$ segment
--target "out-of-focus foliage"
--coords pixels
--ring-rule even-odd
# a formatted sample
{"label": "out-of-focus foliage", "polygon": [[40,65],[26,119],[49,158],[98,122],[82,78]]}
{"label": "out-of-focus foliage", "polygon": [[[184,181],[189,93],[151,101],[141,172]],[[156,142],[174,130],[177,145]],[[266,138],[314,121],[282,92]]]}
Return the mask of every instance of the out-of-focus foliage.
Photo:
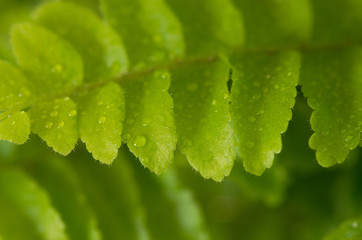
{"label": "out-of-focus foliage", "polygon": [[328,235],[325,239],[326,240],[357,240],[362,238],[362,220],[360,219],[352,219],[354,220],[349,220],[342,224],[335,230]]}

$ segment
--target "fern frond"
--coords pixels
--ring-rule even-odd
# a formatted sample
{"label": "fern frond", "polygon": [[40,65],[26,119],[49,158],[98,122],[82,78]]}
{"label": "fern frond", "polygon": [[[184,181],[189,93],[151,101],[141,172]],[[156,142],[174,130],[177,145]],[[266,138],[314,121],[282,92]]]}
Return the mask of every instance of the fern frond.
{"label": "fern frond", "polygon": [[[177,0],[100,0],[100,10],[104,18],[89,8],[72,3],[59,1],[42,4],[32,14],[33,23],[15,24],[11,31],[11,41],[19,69],[7,62],[0,62],[0,71],[2,75],[0,105],[0,138],[18,143],[25,142],[29,134],[29,127],[59,153],[67,155],[74,149],[79,136],[95,159],[108,164],[115,160],[122,140],[145,166],[159,175],[171,165],[176,144],[194,168],[205,177],[220,181],[230,173],[237,151],[241,156],[247,171],[259,175],[273,164],[274,154],[281,151],[281,133],[285,133],[290,119],[300,72],[302,88],[315,112],[311,121],[315,133],[310,140],[311,147],[317,151],[316,156],[321,165],[328,166],[343,162],[349,151],[358,146],[362,126],[361,99],[362,79],[359,44],[362,37],[357,29],[362,20],[360,12],[362,8],[359,0],[348,0],[339,10],[340,3],[327,1],[287,0],[283,1],[265,0],[261,3],[250,0],[220,1],[195,0],[188,2]],[[338,10],[345,17],[343,23],[330,27]],[[227,87],[231,67],[233,73],[230,99]]]}

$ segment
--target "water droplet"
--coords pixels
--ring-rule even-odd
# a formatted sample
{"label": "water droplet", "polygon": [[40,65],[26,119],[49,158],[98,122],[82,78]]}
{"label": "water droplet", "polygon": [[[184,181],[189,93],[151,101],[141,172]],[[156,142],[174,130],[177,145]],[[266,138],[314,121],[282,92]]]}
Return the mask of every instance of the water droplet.
{"label": "water droplet", "polygon": [[224,99],[227,99],[229,96],[226,92],[224,95]]}
{"label": "water droplet", "polygon": [[215,100],[213,100],[212,103],[212,105],[215,105],[217,101]]}
{"label": "water droplet", "polygon": [[22,93],[19,93],[18,96],[21,97],[22,97]]}
{"label": "water droplet", "polygon": [[103,116],[99,118],[98,122],[101,124],[106,122],[106,118],[107,117]]}
{"label": "water droplet", "polygon": [[136,147],[139,147],[140,148],[145,146],[146,142],[146,138],[142,136],[137,136],[134,141],[133,145]]}
{"label": "water droplet", "polygon": [[188,92],[189,91],[193,91],[197,90],[198,86],[199,85],[195,83],[191,83],[193,84],[189,84],[187,87]]}
{"label": "water droplet", "polygon": [[353,228],[357,228],[358,226],[358,222],[353,222],[352,225]]}
{"label": "water droplet", "polygon": [[353,138],[353,137],[349,135],[349,136],[346,137],[345,141],[348,142]]}
{"label": "water droplet", "polygon": [[251,97],[255,100],[259,100],[261,97],[261,95],[254,95]]}
{"label": "water droplet", "polygon": [[77,113],[77,111],[76,110],[72,110],[69,114],[70,117],[72,117],[76,115]]}
{"label": "water droplet", "polygon": [[62,65],[58,64],[56,64],[51,70],[51,72],[55,72],[59,73],[63,71],[63,69]]}
{"label": "water droplet", "polygon": [[58,126],[58,129],[64,127],[65,123],[62,121],[61,121]]}
{"label": "water droplet", "polygon": [[10,124],[15,125],[15,121],[14,121]]}
{"label": "water droplet", "polygon": [[58,113],[57,111],[53,111],[50,115],[51,117],[55,117],[59,114]]}
{"label": "water droplet", "polygon": [[45,128],[49,129],[53,127],[53,123],[52,122],[48,122],[45,124]]}
{"label": "water droplet", "polygon": [[142,163],[147,164],[149,162],[149,158],[147,157],[145,157],[141,159]]}

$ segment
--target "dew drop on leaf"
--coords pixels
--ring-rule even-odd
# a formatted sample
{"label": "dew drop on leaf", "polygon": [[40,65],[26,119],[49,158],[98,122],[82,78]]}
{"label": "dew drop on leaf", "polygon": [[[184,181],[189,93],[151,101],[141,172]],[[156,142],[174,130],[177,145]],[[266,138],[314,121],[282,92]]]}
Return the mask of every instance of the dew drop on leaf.
{"label": "dew drop on leaf", "polygon": [[56,117],[58,114],[58,112],[56,111],[52,111],[54,112],[51,112],[50,116],[52,117]]}
{"label": "dew drop on leaf", "polygon": [[72,110],[69,114],[70,117],[72,117],[76,115],[77,113],[77,111],[76,110]]}
{"label": "dew drop on leaf", "polygon": [[99,118],[98,122],[101,124],[106,122],[106,117],[105,116],[101,116],[103,117]]}
{"label": "dew drop on leaf", "polygon": [[63,121],[59,123],[58,128],[58,129],[64,127],[65,123]]}
{"label": "dew drop on leaf", "polygon": [[141,136],[137,136],[134,141],[134,146],[137,147],[143,147],[145,146],[147,141],[145,137]]}
{"label": "dew drop on leaf", "polygon": [[53,124],[52,122],[48,122],[45,124],[45,128],[49,129],[52,128]]}
{"label": "dew drop on leaf", "polygon": [[149,158],[148,157],[144,157],[144,158],[140,160],[145,164],[147,164],[149,162]]}
{"label": "dew drop on leaf", "polygon": [[51,72],[58,72],[59,73],[63,71],[63,69],[62,65],[58,64],[54,66],[51,70]]}

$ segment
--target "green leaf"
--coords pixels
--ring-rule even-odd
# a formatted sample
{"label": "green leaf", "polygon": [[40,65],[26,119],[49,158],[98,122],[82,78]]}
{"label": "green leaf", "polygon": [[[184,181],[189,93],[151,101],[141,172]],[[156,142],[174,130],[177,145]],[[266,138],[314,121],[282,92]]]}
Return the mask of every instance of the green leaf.
{"label": "green leaf", "polygon": [[259,1],[251,0],[235,0],[235,4],[239,7],[243,15],[243,19],[245,24],[245,35],[246,41],[245,45],[250,48],[281,47],[285,48],[289,46],[294,46],[307,41],[310,36],[312,25],[312,14],[310,4],[308,0],[285,0],[281,1],[277,0],[263,0]]}
{"label": "green leaf", "polygon": [[42,139],[46,141],[48,146],[52,147],[55,151],[63,155],[68,155],[74,148],[78,140],[77,106],[69,97],[62,99],[57,99],[47,103],[42,103],[32,108],[28,111],[31,121],[31,131],[39,135]]}
{"label": "green leaf", "polygon": [[19,110],[26,106],[32,101],[33,95],[33,87],[30,81],[23,75],[19,69],[10,63],[0,60],[0,70],[1,74],[0,83],[0,111],[17,109]]}
{"label": "green leaf", "polygon": [[242,169],[241,164],[235,164],[234,168],[230,176],[230,180],[234,181],[239,186],[244,198],[246,198],[253,202],[261,202],[268,207],[273,208],[277,207],[281,205],[285,199],[286,192],[287,186],[290,180],[288,177],[288,170],[282,165],[276,165],[271,169],[266,171],[263,175],[258,177],[253,175],[249,174]]}
{"label": "green leaf", "polygon": [[124,239],[134,239],[149,240],[148,232],[145,221],[144,211],[140,203],[140,199],[138,187],[135,181],[132,168],[128,164],[128,160],[124,151],[120,151],[119,157],[111,166],[99,165],[94,162],[90,162],[84,154],[77,157],[70,162],[75,169],[80,180],[83,188],[96,215],[99,220],[99,226],[104,236],[104,239],[111,240],[118,240],[120,236]]}
{"label": "green leaf", "polygon": [[[14,152],[15,149],[18,149],[15,147],[17,146],[11,143],[11,142],[0,140],[0,161],[4,162],[8,161],[8,160]],[[29,130],[30,128],[30,123],[29,125]]]}
{"label": "green leaf", "polygon": [[181,228],[182,232],[186,239],[195,240],[205,240],[210,239],[209,235],[205,228],[205,225],[201,210],[196,201],[191,191],[183,186],[175,170],[172,169],[164,175],[160,177],[160,180],[165,192],[167,197],[171,200],[174,205],[176,213],[177,218]]}
{"label": "green leaf", "polygon": [[238,140],[238,151],[243,159],[245,170],[256,175],[261,175],[266,169],[271,167],[274,158],[274,154],[280,152],[282,148],[281,134],[287,130],[288,122],[292,116],[291,108],[294,106],[296,94],[296,86],[298,81],[300,62],[300,55],[296,52],[283,52],[276,54],[246,54],[239,56],[233,57],[231,61],[234,66],[233,78],[231,111],[235,133]]}
{"label": "green leaf", "polygon": [[42,189],[38,187],[36,183],[23,172],[17,169],[8,169],[0,173],[0,198],[10,202],[17,209],[25,214],[36,226],[37,231],[43,239],[52,240],[64,240],[68,239],[65,233],[65,227],[57,211],[52,206],[48,197]]}
{"label": "green leaf", "polygon": [[14,25],[11,30],[11,39],[15,56],[19,65],[23,69],[35,86],[38,95],[42,96],[46,95],[55,94],[72,90],[82,82],[83,78],[83,66],[81,58],[71,45],[61,39],[52,33],[36,25],[28,23],[23,23]]}
{"label": "green leaf", "polygon": [[[174,193],[166,185],[167,179],[166,175],[170,174],[173,175],[173,170],[172,173],[167,172],[165,175],[157,176],[141,168],[135,158],[130,154],[128,154],[128,159],[124,159],[132,164],[139,190],[141,194],[141,204],[145,207],[147,219],[147,225],[152,239],[163,240],[169,240],[171,235],[173,240],[181,240],[190,239],[190,229],[187,229],[187,223],[184,223],[182,213],[186,215],[189,224],[197,228],[194,224],[197,217],[192,216],[185,212],[181,212],[181,205],[179,209],[176,199],[173,199],[171,195]],[[153,220],[157,218],[157,222]],[[196,233],[198,229],[194,229]],[[170,183],[171,186],[174,183]],[[189,207],[193,209],[193,206]]]}
{"label": "green leaf", "polygon": [[129,149],[140,159],[142,164],[157,174],[161,174],[169,167],[173,160],[173,153],[176,148],[176,142],[177,140],[173,109],[173,101],[168,92],[170,84],[170,74],[166,71],[157,71],[151,75],[126,82],[122,85],[125,89],[126,105],[126,118],[123,136],[124,141],[127,142]]}
{"label": "green leaf", "polygon": [[88,151],[92,154],[94,158],[102,162],[110,165],[117,156],[118,150],[122,143],[121,135],[122,133],[123,123],[125,116],[125,109],[123,92],[120,86],[115,83],[110,83],[100,89],[93,90],[80,98],[79,103],[80,116],[79,117],[79,132],[81,140],[85,143]]}
{"label": "green leaf", "polygon": [[26,213],[20,210],[13,206],[10,201],[5,201],[5,199],[0,199],[0,210],[1,214],[0,219],[0,230],[1,234],[0,239],[5,240],[16,240],[20,239],[35,240],[40,240],[41,238],[38,233],[35,225],[26,215]]}
{"label": "green leaf", "polygon": [[12,0],[2,0],[0,3],[0,58],[8,61],[15,62],[15,59],[13,54],[9,37],[9,30],[10,26],[16,23],[29,20],[29,14],[35,2],[36,1]]}
{"label": "green leaf", "polygon": [[244,38],[244,31],[240,13],[234,6],[230,0],[215,0],[211,1],[207,0],[194,0],[190,1],[178,0],[167,0],[167,2],[172,8],[183,24],[183,28],[185,36],[187,53],[190,55],[197,55],[214,54],[232,47],[240,46],[243,42]]}
{"label": "green leaf", "polygon": [[226,83],[229,75],[229,69],[227,65],[221,61],[216,60],[212,62],[196,63],[191,66],[175,69],[172,73],[173,78],[170,91],[174,99],[175,107],[176,128],[178,132],[178,145],[182,153],[185,154],[191,166],[201,173],[204,178],[211,178],[217,181],[221,181],[223,177],[229,175],[232,168],[235,155],[233,134],[231,124],[231,119],[229,111],[229,96]]}
{"label": "green leaf", "polygon": [[158,63],[178,57],[182,56],[184,50],[184,46],[181,27],[178,21],[163,0],[101,0],[101,7],[104,15],[109,24],[122,36],[129,55],[130,60],[133,68],[137,68],[148,67],[146,65]]}
{"label": "green leaf", "polygon": [[310,120],[312,128],[315,132],[310,139],[309,144],[312,149],[316,150],[316,156],[319,163],[323,166],[328,167],[338,163],[342,163],[346,158],[350,151],[359,145],[362,126],[362,48],[357,46],[331,51],[308,52],[304,54],[301,72],[301,82],[303,93],[308,99],[308,103],[314,110]]}
{"label": "green leaf", "polygon": [[336,229],[327,235],[324,239],[325,240],[358,240],[362,238],[362,219],[353,219],[347,221],[342,224]]}
{"label": "green leaf", "polygon": [[71,43],[82,57],[84,64],[84,77],[86,81],[101,80],[108,78],[115,77],[127,71],[128,62],[127,57],[120,38],[109,26],[105,25],[97,15],[88,9],[69,2],[52,2],[41,6],[34,12],[33,16],[36,22],[46,27]]}
{"label": "green leaf", "polygon": [[23,111],[19,111],[12,113],[8,113],[6,112],[0,115],[0,140],[5,140],[18,144],[22,144],[26,142],[30,133],[30,121],[28,115]]}
{"label": "green leaf", "polygon": [[91,211],[76,174],[71,167],[64,159],[45,159],[29,172],[46,191],[49,195],[53,204],[59,211],[63,220],[66,224],[66,231],[68,234],[70,239],[79,240],[79,239],[86,240],[97,240],[102,239],[100,231],[97,225],[97,221]]}

